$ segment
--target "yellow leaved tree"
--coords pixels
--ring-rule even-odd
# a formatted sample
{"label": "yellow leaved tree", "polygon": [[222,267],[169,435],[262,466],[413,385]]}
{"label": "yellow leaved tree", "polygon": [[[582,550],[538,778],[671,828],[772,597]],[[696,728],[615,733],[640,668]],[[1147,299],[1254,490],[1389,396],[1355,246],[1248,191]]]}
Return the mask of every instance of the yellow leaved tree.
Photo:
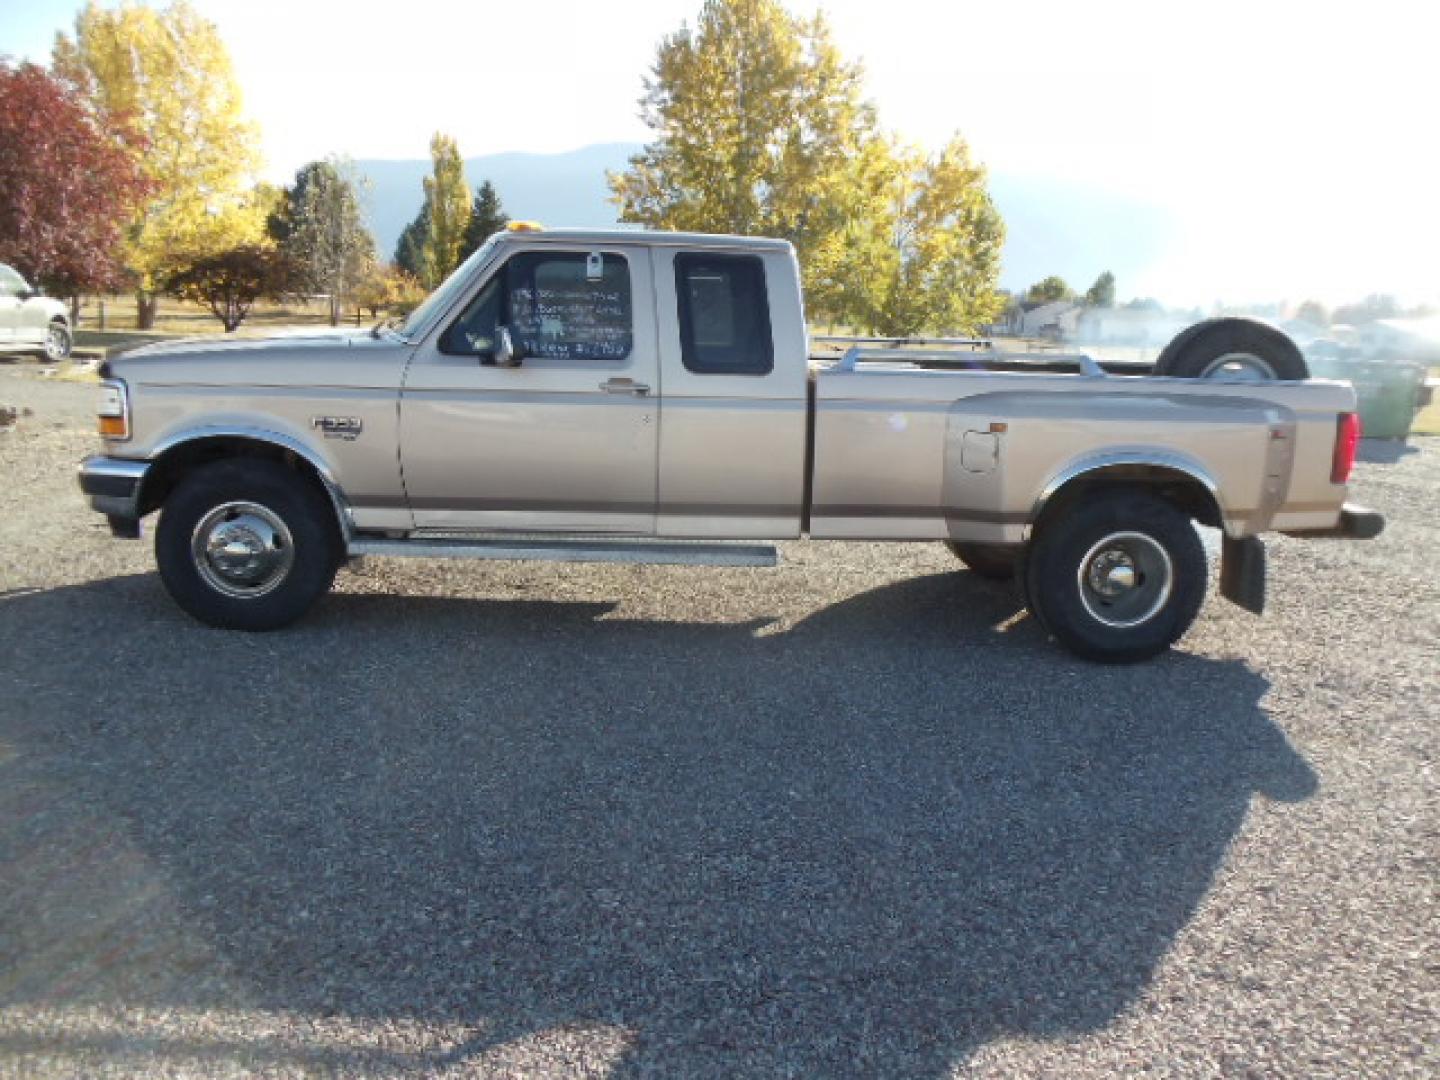
{"label": "yellow leaved tree", "polygon": [[259,166],[258,130],[243,117],[240,91],[227,50],[215,26],[182,0],[161,10],[128,4],[108,10],[91,1],[76,17],[74,37],[58,33],[53,52],[53,71],[90,101],[97,113],[118,127],[152,185],[153,194],[129,227],[125,262],[134,280],[140,328],[153,326],[157,292],[179,260],[191,260],[245,245],[265,243],[265,222],[274,195],[254,188],[254,175]]}
{"label": "yellow leaved tree", "polygon": [[1001,309],[997,288],[1003,225],[986,189],[986,175],[958,137],[933,158],[901,145],[880,128],[874,107],[863,96],[862,69],[842,57],[822,16],[796,18],[777,0],[705,0],[695,27],[684,26],[661,42],[641,100],[642,118],[655,135],[623,172],[607,177],[622,220],[657,228],[779,236],[795,243],[811,316],[889,335],[976,329]]}
{"label": "yellow leaved tree", "polygon": [[938,155],[928,157],[914,148],[895,148],[890,203],[869,221],[870,237],[859,242],[858,249],[874,253],[875,263],[867,268],[868,294],[852,296],[848,311],[854,323],[883,333],[908,336],[925,332],[970,333],[999,316],[1004,301],[996,289],[1005,234],[1003,223],[987,191],[985,169],[974,161],[964,140],[956,135]]}
{"label": "yellow leaved tree", "polygon": [[431,139],[432,175],[424,178],[425,206],[429,211],[429,225],[423,245],[424,269],[424,282],[427,288],[435,288],[455,269],[460,260],[462,246],[471,215],[471,197],[462,159],[455,139],[438,132]]}

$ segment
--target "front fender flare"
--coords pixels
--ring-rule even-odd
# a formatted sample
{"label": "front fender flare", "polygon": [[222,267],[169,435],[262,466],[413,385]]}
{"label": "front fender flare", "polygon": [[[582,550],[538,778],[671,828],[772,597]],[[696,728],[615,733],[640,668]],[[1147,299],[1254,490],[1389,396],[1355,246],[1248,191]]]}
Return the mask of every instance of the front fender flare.
{"label": "front fender flare", "polygon": [[[329,464],[308,445],[293,436],[273,430],[242,425],[211,425],[174,432],[158,442],[151,449],[148,461],[158,464],[168,454],[189,445],[214,439],[232,439],[268,445],[294,454],[310,467],[323,486],[331,502],[342,537],[348,542],[354,531],[351,507]],[[139,496],[144,504],[143,489]]]}

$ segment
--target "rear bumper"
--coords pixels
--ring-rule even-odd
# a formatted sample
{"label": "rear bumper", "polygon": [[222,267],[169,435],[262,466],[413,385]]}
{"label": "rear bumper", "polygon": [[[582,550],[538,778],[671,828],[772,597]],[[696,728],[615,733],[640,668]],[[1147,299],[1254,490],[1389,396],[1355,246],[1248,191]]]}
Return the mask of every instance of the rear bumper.
{"label": "rear bumper", "polygon": [[115,458],[102,455],[87,457],[79,467],[79,484],[92,509],[114,520],[134,522],[140,518],[140,492],[150,466],[149,462]]}
{"label": "rear bumper", "polygon": [[1285,535],[1303,538],[1333,538],[1370,539],[1379,536],[1385,527],[1385,518],[1378,512],[1355,504],[1347,503],[1341,509],[1339,521],[1333,526],[1324,529],[1296,531],[1286,531]]}

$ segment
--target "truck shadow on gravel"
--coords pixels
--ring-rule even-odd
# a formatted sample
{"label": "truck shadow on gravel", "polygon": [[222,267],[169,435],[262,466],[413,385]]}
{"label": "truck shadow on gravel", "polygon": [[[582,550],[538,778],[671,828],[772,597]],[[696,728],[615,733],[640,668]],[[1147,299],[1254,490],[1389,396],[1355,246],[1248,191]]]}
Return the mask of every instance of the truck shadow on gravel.
{"label": "truck shadow on gravel", "polygon": [[1406,458],[1418,453],[1417,449],[1411,446],[1403,439],[1383,439],[1365,438],[1360,441],[1357,451],[1357,462],[1369,464],[1397,464]]}
{"label": "truck shadow on gravel", "polygon": [[[236,1009],[213,975],[244,987],[244,1007],[291,1015],[468,1030],[458,1043],[369,1042],[327,1055],[258,1033],[242,1045],[148,1042],[145,1060],[182,1065],[202,1057],[388,1073],[484,1064],[508,1049],[560,1039],[573,1056],[531,1059],[531,1070],[578,1071],[586,1030],[622,1032],[616,1075],[941,1075],[996,1038],[1056,1039],[1102,1029],[1135,1002],[1209,888],[1254,798],[1299,801],[1315,791],[1316,777],[1259,705],[1269,684],[1244,665],[1178,654],[1140,667],[1105,669],[1070,660],[1028,627],[993,633],[1012,605],[1004,592],[959,573],[930,575],[856,595],[779,632],[762,620],[736,625],[626,621],[609,604],[333,595],[311,620],[281,635],[233,635],[199,628],[174,612],[151,574],[0,600],[0,678],[10,698],[0,717],[13,791],[59,791],[24,797],[2,837],[70,867],[47,882],[4,886],[0,932],[11,971],[0,1006],[95,999],[132,1008]],[[86,876],[86,821],[94,818],[135,848],[211,957],[201,967],[153,955],[154,904],[115,900],[116,884]],[[67,928],[107,926],[87,976],[77,979]],[[59,1040],[61,1055],[118,1052]],[[150,973],[128,983],[116,973],[130,963]]]}

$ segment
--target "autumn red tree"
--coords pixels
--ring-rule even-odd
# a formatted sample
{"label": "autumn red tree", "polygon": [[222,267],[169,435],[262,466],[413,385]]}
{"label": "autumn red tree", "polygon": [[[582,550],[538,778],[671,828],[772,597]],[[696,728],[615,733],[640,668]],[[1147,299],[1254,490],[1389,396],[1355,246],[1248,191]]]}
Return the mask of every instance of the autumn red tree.
{"label": "autumn red tree", "polygon": [[123,281],[121,245],[125,228],[148,188],[131,152],[89,112],[75,94],[40,67],[0,60],[0,259],[60,296],[119,287]]}

